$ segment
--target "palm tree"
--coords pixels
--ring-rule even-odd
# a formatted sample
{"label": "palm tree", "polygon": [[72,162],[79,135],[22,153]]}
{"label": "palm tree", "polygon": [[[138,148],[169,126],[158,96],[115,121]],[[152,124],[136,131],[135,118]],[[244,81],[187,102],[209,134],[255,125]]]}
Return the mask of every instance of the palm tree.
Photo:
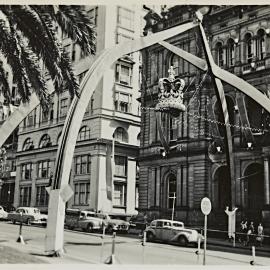
{"label": "palm tree", "polygon": [[[12,71],[15,83],[17,83],[18,93],[22,102],[27,102],[33,90],[39,98],[44,109],[48,107],[49,101],[49,97],[47,89],[47,83],[48,79],[52,79],[56,94],[67,89],[72,97],[78,95],[79,85],[73,71],[69,55],[63,49],[57,31],[60,27],[61,32],[73,40],[75,44],[78,44],[85,55],[95,53],[95,30],[94,25],[87,15],[84,6],[67,6],[61,5],[57,6],[47,5],[0,5],[0,53],[4,56]],[[2,92],[7,102],[10,102],[11,93],[3,64],[0,61],[0,80],[2,83]]]}

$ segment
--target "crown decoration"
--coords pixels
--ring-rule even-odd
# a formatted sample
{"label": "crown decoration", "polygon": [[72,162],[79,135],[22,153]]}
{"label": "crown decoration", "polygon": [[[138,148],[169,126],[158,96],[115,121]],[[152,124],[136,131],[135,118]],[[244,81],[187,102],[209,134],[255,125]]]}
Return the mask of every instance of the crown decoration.
{"label": "crown decoration", "polygon": [[158,102],[155,108],[156,111],[167,111],[175,116],[178,116],[180,112],[185,111],[186,109],[185,105],[183,103],[183,94],[182,90],[183,90],[185,85],[185,81],[182,79],[176,78],[175,80],[175,73],[174,68],[175,67],[171,66],[168,71],[169,75],[168,78],[161,78],[159,81],[159,85]]}

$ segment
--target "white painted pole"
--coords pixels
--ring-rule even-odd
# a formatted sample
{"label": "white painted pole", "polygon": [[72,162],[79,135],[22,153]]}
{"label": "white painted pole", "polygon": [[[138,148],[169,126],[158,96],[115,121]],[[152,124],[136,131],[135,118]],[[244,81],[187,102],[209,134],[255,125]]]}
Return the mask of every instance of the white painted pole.
{"label": "white painted pole", "polygon": [[255,246],[252,246],[252,261],[250,261],[250,264],[253,265],[255,264]]}
{"label": "white painted pole", "polygon": [[203,265],[207,264],[206,263],[206,250],[207,234],[207,215],[205,215],[204,228],[204,252],[203,261]]}
{"label": "white painted pole", "polygon": [[146,236],[146,231],[144,231],[143,234],[142,244],[143,248],[143,265],[145,262],[145,250]]}
{"label": "white painted pole", "polygon": [[173,198],[173,204],[172,213],[172,217],[171,219],[173,222],[174,218],[174,214],[175,204],[175,200],[176,196],[175,195],[175,191],[174,194],[172,198]]}
{"label": "white painted pole", "polygon": [[104,245],[105,231],[106,230],[105,226],[103,226],[103,230],[101,238],[102,238],[102,242],[101,245],[102,245],[101,248],[100,261],[102,264],[104,249]]}

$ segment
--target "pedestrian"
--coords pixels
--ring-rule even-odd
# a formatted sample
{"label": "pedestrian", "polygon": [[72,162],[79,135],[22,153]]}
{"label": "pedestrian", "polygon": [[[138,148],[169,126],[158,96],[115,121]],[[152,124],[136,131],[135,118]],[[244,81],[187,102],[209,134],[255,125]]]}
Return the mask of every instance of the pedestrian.
{"label": "pedestrian", "polygon": [[239,241],[241,244],[242,242],[244,246],[246,243],[245,239],[246,239],[245,235],[247,234],[247,221],[244,222],[243,219],[240,224],[240,234]]}
{"label": "pedestrian", "polygon": [[250,242],[252,244],[254,241],[254,224],[251,220],[249,227],[248,226],[247,237],[247,241],[246,245],[249,246]]}
{"label": "pedestrian", "polygon": [[263,238],[263,227],[261,223],[260,222],[257,229],[257,233],[256,242],[261,246],[262,246]]}

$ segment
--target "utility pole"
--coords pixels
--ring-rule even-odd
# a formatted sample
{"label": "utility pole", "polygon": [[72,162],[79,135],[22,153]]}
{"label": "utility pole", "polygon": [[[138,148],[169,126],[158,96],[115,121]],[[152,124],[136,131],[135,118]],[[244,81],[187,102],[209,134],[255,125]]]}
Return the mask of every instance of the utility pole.
{"label": "utility pole", "polygon": [[174,218],[175,204],[175,198],[176,200],[175,192],[174,192],[172,197],[169,197],[169,199],[173,199],[172,215],[171,219],[173,222]]}

